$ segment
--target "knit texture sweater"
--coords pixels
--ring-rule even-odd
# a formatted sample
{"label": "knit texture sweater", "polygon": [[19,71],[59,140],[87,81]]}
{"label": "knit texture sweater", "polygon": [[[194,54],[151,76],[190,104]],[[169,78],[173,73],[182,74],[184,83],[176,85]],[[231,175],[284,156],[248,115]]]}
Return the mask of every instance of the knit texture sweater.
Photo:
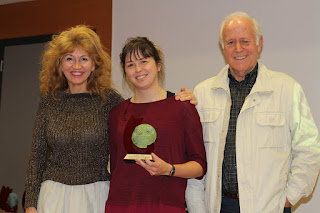
{"label": "knit texture sweater", "polygon": [[99,181],[105,181],[110,179],[110,175],[107,168],[109,153],[108,116],[110,110],[123,101],[122,97],[112,90],[106,90],[107,102],[103,104],[100,95],[84,93],[76,94],[68,94],[61,92],[57,92],[58,101],[54,100],[51,95],[41,99],[35,121],[32,145],[29,163],[27,168],[26,185],[26,196],[25,207],[36,207],[41,184],[44,180],[51,180],[69,185],[80,185],[92,183]]}

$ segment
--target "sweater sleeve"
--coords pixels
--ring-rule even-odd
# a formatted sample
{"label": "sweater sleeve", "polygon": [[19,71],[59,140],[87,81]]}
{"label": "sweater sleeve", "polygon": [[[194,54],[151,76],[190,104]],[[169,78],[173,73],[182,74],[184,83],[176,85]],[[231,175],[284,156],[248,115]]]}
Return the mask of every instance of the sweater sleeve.
{"label": "sweater sleeve", "polygon": [[115,105],[116,106],[124,101],[123,97],[118,93],[116,91],[112,91],[111,96],[113,97],[112,100],[112,109]]}
{"label": "sweater sleeve", "polygon": [[26,180],[26,185],[25,208],[32,207],[37,207],[37,202],[41,185],[42,179],[42,175],[44,170],[46,159],[47,148],[47,144],[45,134],[46,124],[45,103],[44,99],[41,99],[36,116],[34,125],[31,151],[28,165],[27,169]]}
{"label": "sweater sleeve", "polygon": [[191,104],[187,102],[183,104],[185,106],[184,111],[184,116],[183,123],[185,131],[184,142],[185,140],[188,161],[194,161],[198,163],[202,166],[203,170],[203,174],[202,176],[197,178],[198,179],[202,179],[202,177],[206,174],[207,166],[206,155],[203,138],[202,127],[198,113],[194,105]]}

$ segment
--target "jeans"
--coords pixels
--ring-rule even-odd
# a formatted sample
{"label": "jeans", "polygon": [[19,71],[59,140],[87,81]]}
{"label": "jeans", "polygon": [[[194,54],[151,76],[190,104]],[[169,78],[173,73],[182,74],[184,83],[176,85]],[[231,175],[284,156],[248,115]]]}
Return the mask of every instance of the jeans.
{"label": "jeans", "polygon": [[[220,213],[240,213],[240,207],[239,200],[226,197],[222,196],[221,207]],[[284,213],[291,213],[291,207],[286,207],[288,208],[284,208]]]}
{"label": "jeans", "polygon": [[240,213],[240,206],[239,201],[238,199],[234,199],[222,196],[221,207],[220,213]]}
{"label": "jeans", "polygon": [[284,213],[291,213],[292,211],[291,212],[291,207],[285,207],[284,209]]}

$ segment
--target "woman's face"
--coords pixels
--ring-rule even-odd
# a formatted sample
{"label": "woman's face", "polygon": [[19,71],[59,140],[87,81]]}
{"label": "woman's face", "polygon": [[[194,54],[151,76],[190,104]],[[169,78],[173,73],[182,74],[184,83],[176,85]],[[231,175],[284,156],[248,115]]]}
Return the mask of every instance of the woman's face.
{"label": "woman's face", "polygon": [[161,69],[161,65],[156,63],[153,57],[146,57],[148,58],[143,57],[143,55],[139,53],[140,54],[134,55],[129,55],[129,53],[126,57],[125,64],[125,72],[129,80],[134,86],[136,90],[139,89],[147,89],[152,88],[155,86],[159,86],[158,77],[158,73]]}
{"label": "woman's face", "polygon": [[95,67],[94,63],[92,59],[88,54],[88,53],[83,50],[80,48],[76,48],[73,52],[67,53],[62,59],[62,70],[68,82],[68,87],[70,91],[68,92],[73,93],[78,93],[87,92],[87,85],[88,79],[92,71],[94,71]]}

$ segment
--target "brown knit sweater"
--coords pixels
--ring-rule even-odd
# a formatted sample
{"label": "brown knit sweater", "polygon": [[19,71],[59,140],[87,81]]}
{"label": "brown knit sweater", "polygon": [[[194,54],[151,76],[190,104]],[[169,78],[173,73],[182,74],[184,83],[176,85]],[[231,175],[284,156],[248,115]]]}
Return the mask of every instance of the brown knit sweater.
{"label": "brown knit sweater", "polygon": [[104,105],[100,96],[95,94],[91,95],[87,93],[75,94],[68,94],[61,92],[57,92],[58,102],[53,99],[50,95],[41,99],[35,121],[32,146],[26,177],[26,196],[25,207],[36,207],[41,184],[44,180],[51,180],[69,185],[79,185],[91,183],[99,181],[105,181],[110,179],[110,175],[107,168],[109,153],[108,116],[110,110],[123,101],[122,96],[111,90],[107,90],[107,101]]}

